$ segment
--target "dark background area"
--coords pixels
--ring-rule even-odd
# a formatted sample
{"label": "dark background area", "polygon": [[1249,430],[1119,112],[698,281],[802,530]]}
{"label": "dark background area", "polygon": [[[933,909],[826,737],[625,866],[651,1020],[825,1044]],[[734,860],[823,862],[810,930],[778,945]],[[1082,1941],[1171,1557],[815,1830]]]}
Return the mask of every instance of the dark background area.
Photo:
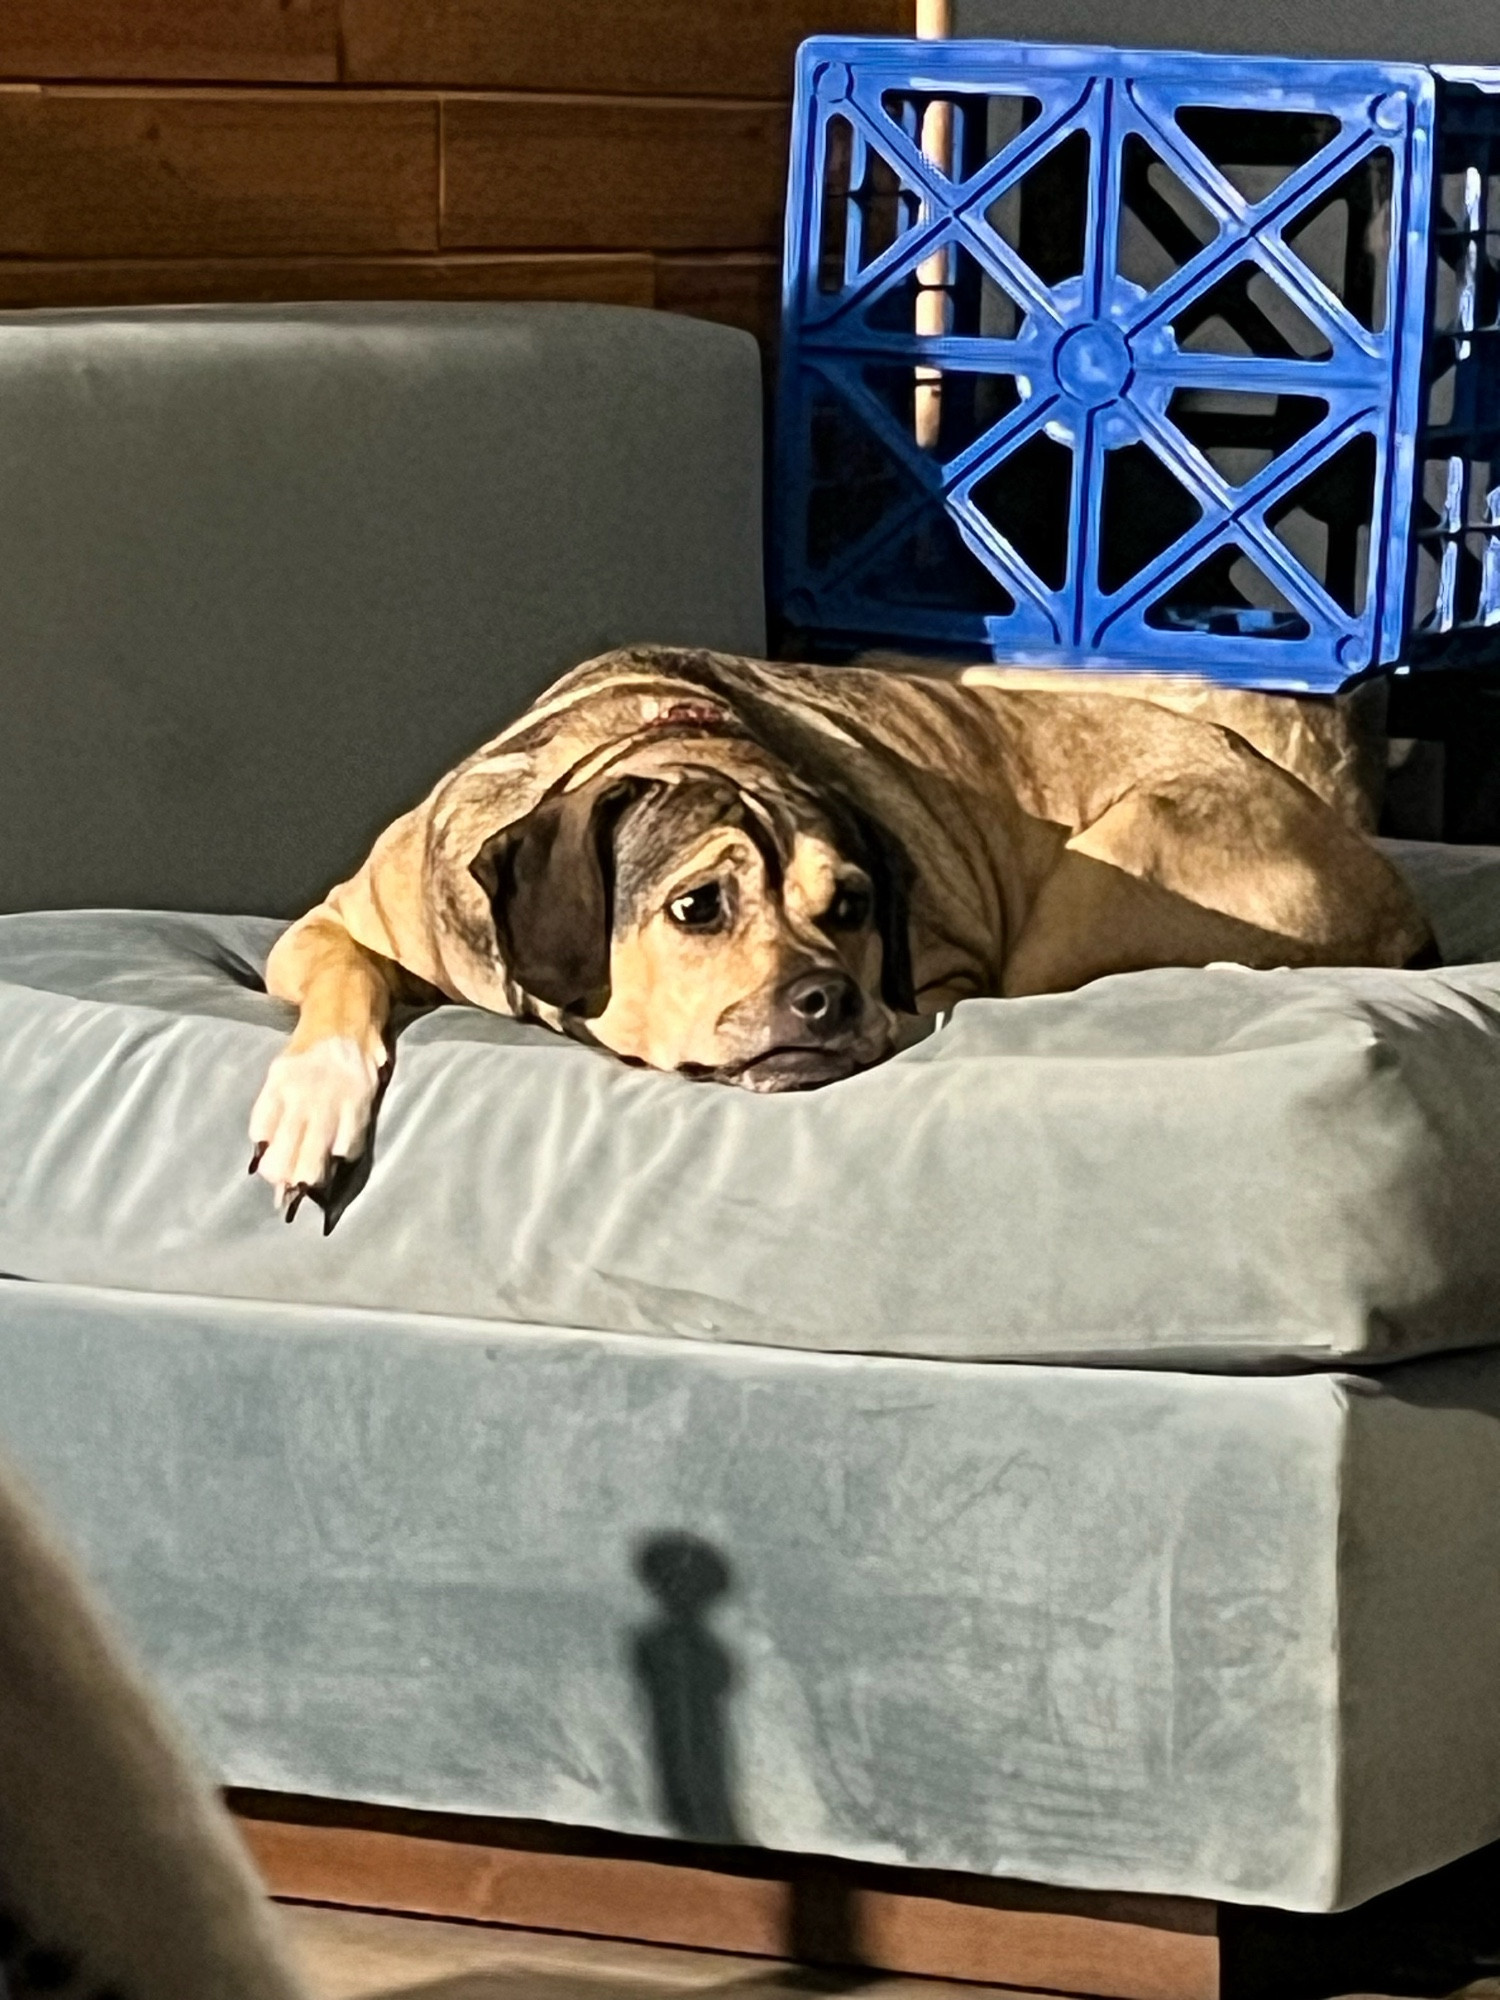
{"label": "dark background area", "polygon": [[1348,57],[1454,63],[1500,63],[1500,6],[1491,0],[1273,0],[953,0],[953,34],[1149,47],[1237,51],[1260,54]]}

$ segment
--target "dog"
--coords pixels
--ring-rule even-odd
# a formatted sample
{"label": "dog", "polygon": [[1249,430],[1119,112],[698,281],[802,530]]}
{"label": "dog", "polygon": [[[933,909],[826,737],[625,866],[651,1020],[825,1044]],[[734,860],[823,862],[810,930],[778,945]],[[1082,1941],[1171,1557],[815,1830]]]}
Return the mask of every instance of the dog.
{"label": "dog", "polygon": [[1037,995],[1071,989],[1109,973],[1231,960],[1257,968],[1327,964],[1407,965],[1431,946],[1427,925],[1402,881],[1365,835],[1354,738],[1339,704],[1244,694],[1162,678],[1128,683],[980,668],[956,676],[867,664],[839,667],[776,665],[688,649],[630,648],[572,671],[380,836],[362,868],[280,937],[267,963],[267,989],[300,1012],[252,1110],[252,1164],[287,1214],[363,1150],[388,1059],[386,1031],[393,1006],[454,1000],[548,1025],[636,1064],[763,1092],[801,1090],[848,1078],[890,1056],[912,1023],[969,997]]}

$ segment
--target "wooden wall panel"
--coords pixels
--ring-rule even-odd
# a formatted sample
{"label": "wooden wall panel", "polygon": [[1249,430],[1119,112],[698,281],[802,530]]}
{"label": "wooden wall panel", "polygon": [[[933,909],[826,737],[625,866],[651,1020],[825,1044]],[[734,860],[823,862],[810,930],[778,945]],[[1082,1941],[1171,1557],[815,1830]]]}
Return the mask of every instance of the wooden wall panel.
{"label": "wooden wall panel", "polygon": [[779,254],[769,251],[727,254],[667,255],[656,258],[655,302],[660,308],[737,326],[753,333],[768,351],[774,347],[780,309],[781,270]]}
{"label": "wooden wall panel", "polygon": [[446,0],[440,5],[419,5],[410,0],[343,0],[343,29],[349,81],[590,92],[772,97],[790,95],[793,51],[800,40],[813,33],[912,33],[915,0]]}
{"label": "wooden wall panel", "polygon": [[0,93],[0,254],[54,257],[193,256],[420,251],[437,247],[437,108],[431,101],[387,95],[286,92],[178,92],[2,89]]}
{"label": "wooden wall panel", "polygon": [[777,241],[784,194],[789,114],[780,104],[736,104],[664,99],[464,96],[444,99],[442,247],[724,249],[763,248]]}
{"label": "wooden wall panel", "polygon": [[0,306],[291,299],[584,297],[657,306],[747,327],[769,346],[774,341],[793,49],[806,34],[910,32],[917,0],[0,0]]}
{"label": "wooden wall panel", "polygon": [[338,0],[0,0],[0,79],[89,79],[217,82],[334,83],[338,81]]}
{"label": "wooden wall panel", "polygon": [[[657,304],[656,263],[647,252],[610,255],[530,255],[338,258],[332,257],[115,260],[0,258],[0,310],[31,307],[356,300],[565,300],[647,307]],[[728,318],[729,313],[709,312],[707,317]]]}

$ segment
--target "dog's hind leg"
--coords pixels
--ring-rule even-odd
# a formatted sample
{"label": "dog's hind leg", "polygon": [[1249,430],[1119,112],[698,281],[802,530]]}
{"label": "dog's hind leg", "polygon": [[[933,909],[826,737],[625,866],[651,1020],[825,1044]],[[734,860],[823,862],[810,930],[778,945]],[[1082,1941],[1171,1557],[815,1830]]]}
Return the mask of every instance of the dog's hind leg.
{"label": "dog's hind leg", "polygon": [[1040,886],[1007,959],[1002,990],[1008,997],[1067,990],[1107,974],[1164,966],[1199,966],[1226,959],[1256,968],[1303,965],[1405,966],[1430,940],[1430,930],[1397,872],[1374,847],[1306,787],[1247,747],[1214,731],[1197,770],[1130,791],[1072,839]]}
{"label": "dog's hind leg", "polygon": [[267,964],[267,991],[298,1006],[300,1015],[287,1047],[273,1062],[251,1114],[252,1172],[270,1184],[289,1219],[302,1195],[324,1186],[336,1161],[357,1159],[363,1150],[387,1055],[385,1031],[393,1002],[415,984],[396,963],[360,945],[336,915],[324,907],[299,920],[278,941]]}

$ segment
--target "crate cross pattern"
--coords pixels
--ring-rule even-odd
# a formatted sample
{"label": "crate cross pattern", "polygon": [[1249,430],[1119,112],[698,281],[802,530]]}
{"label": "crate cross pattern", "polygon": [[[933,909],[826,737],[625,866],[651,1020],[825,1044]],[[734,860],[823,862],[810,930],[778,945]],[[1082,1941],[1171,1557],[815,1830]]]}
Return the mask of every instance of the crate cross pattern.
{"label": "crate cross pattern", "polygon": [[1500,73],[970,42],[936,43],[816,38],[801,50],[788,222],[776,544],[778,601],[789,623],[831,643],[899,642],[1023,660],[1167,667],[1248,685],[1327,690],[1376,665],[1500,652]]}

